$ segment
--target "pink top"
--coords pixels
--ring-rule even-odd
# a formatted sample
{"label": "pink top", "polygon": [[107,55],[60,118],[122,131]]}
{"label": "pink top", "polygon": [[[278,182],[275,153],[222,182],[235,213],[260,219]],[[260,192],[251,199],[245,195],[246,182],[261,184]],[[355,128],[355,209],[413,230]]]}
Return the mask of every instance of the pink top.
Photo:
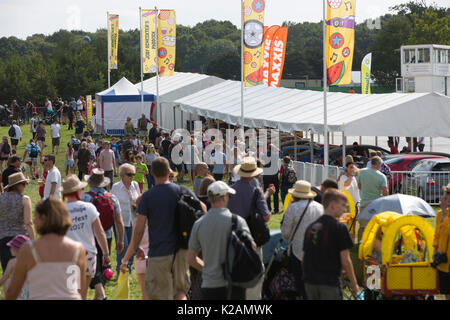
{"label": "pink top", "polygon": [[77,248],[72,261],[64,262],[42,262],[39,257],[32,241],[30,242],[32,254],[37,264],[27,273],[27,281],[29,288],[29,300],[81,300],[81,297],[78,291],[81,283],[80,278],[80,270],[77,264],[79,252],[81,247],[81,245]]}

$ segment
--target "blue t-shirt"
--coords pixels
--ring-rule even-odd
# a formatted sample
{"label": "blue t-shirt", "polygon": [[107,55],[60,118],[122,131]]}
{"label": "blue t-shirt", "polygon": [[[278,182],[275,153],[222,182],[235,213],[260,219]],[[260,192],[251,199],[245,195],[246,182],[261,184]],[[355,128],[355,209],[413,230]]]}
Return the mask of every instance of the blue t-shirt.
{"label": "blue t-shirt", "polygon": [[[159,184],[144,193],[140,201],[137,213],[146,216],[148,221],[149,248],[148,257],[159,257],[171,255],[175,252],[177,239],[175,229],[175,215],[177,203],[181,193],[181,187],[172,183],[166,184]],[[191,195],[195,197],[190,190]]]}
{"label": "blue t-shirt", "polygon": [[113,150],[115,157],[115,159],[118,159],[118,152],[119,148],[117,144],[110,144],[111,151],[112,150]]}
{"label": "blue t-shirt", "polygon": [[76,101],[71,101],[70,104],[73,110],[76,111],[77,111],[77,106]]}

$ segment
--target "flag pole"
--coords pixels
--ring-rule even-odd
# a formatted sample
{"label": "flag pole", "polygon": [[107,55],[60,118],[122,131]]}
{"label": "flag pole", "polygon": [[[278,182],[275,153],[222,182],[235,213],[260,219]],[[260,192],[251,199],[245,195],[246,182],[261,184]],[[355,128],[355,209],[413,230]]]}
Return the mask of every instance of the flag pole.
{"label": "flag pole", "polygon": [[244,7],[244,0],[241,0],[241,122],[242,130],[245,131],[244,128],[244,77],[244,63],[243,59],[244,55]]}
{"label": "flag pole", "polygon": [[329,157],[328,134],[327,113],[327,95],[328,87],[327,70],[326,51],[327,47],[326,38],[326,15],[327,9],[326,5],[327,1],[323,0],[323,83],[324,105],[324,131],[323,129],[324,137],[324,165],[327,166],[329,165]]}
{"label": "flag pole", "polygon": [[139,12],[140,20],[139,18],[140,24],[140,67],[141,75],[140,73],[141,79],[141,106],[142,112],[144,115],[144,103],[143,84],[143,67],[142,42],[143,38],[142,37],[142,10],[140,6],[139,8]]}
{"label": "flag pole", "polygon": [[107,44],[108,48],[107,49],[108,54],[107,52],[108,58],[107,56],[108,76],[108,88],[110,88],[111,87],[110,82],[110,54],[111,56],[110,47],[110,34],[109,17],[109,11],[107,11],[107,39],[108,37]]}
{"label": "flag pole", "polygon": [[157,44],[156,59],[156,103],[157,115],[159,115],[159,122],[158,120],[160,127],[162,124],[162,111],[160,106],[159,105],[159,51],[158,53],[159,45],[159,41],[158,20],[158,10],[156,6],[155,7],[155,14],[156,20],[155,18],[156,30],[156,42]]}

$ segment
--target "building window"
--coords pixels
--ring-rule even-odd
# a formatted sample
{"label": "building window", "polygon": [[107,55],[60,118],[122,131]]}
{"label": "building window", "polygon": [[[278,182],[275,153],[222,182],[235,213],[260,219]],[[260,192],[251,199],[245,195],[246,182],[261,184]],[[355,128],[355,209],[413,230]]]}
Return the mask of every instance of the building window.
{"label": "building window", "polygon": [[412,63],[416,63],[416,54],[415,49],[408,49],[404,50],[404,56],[405,58],[404,63],[407,64]]}
{"label": "building window", "polygon": [[418,49],[418,63],[430,63],[430,49],[428,48],[422,48]]}

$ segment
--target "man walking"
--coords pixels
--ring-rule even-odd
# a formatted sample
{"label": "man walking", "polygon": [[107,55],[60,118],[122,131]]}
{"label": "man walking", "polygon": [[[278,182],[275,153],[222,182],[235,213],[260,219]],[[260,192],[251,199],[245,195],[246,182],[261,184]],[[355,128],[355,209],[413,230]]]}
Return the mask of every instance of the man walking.
{"label": "man walking", "polygon": [[[379,156],[374,156],[371,160],[371,168],[366,168],[361,170],[357,178],[358,188],[360,189],[361,203],[361,212],[374,200],[383,196],[388,196],[387,179],[385,175],[379,171],[382,165],[382,160]],[[359,223],[358,240],[359,242],[361,240],[364,229],[370,220],[356,218]]]}
{"label": "man walking", "polygon": [[55,118],[52,125],[51,124],[50,130],[52,141],[52,154],[55,154],[55,146],[56,148],[56,154],[58,154],[59,150],[60,141],[61,135],[61,130],[60,125],[58,122],[58,120],[56,116]]}
{"label": "man walking", "polygon": [[147,297],[151,300],[185,300],[190,287],[189,268],[187,261],[187,250],[177,249],[177,238],[175,230],[175,218],[177,203],[181,193],[181,188],[177,185],[170,182],[169,177],[170,169],[168,160],[162,157],[152,160],[151,173],[155,179],[156,185],[142,195],[137,212],[137,219],[133,229],[133,234],[126,253],[122,259],[121,272],[128,272],[128,262],[137,248],[137,257],[146,256],[139,247],[147,222],[148,226],[149,245],[146,280]]}
{"label": "man walking", "polygon": [[51,196],[55,196],[62,200],[61,193],[61,175],[59,169],[55,165],[55,155],[46,155],[44,158],[44,170],[49,171],[45,180],[44,193],[44,200]]}
{"label": "man walking", "polygon": [[17,151],[17,146],[19,142],[19,139],[21,142],[22,137],[22,133],[20,128],[17,124],[17,120],[13,120],[12,124],[8,132],[9,135],[11,139],[11,143],[12,149],[13,150]]}
{"label": "man walking", "polygon": [[138,119],[138,135],[141,140],[146,140],[148,135],[148,123],[150,122],[143,113],[140,119]]}
{"label": "man walking", "polygon": [[304,239],[303,254],[303,266],[305,286],[307,295],[310,300],[342,300],[342,293],[340,283],[340,278],[342,273],[342,269],[344,269],[350,281],[350,289],[355,296],[359,290],[350,256],[350,249],[354,246],[346,226],[336,220],[347,211],[347,197],[342,193],[334,189],[327,190],[323,197],[324,214],[307,228]]}
{"label": "man walking", "polygon": [[[228,209],[232,212],[246,219],[250,216],[252,210],[255,210],[253,206],[256,208],[256,212],[262,216],[265,222],[270,221],[270,212],[267,206],[267,202],[261,189],[252,185],[252,180],[263,172],[263,169],[257,167],[256,159],[252,157],[245,157],[242,163],[234,168],[234,172],[240,176],[240,180],[231,186],[237,193],[228,201]],[[247,289],[246,295],[248,300],[260,300],[261,298],[262,284],[264,279],[262,277],[260,281],[254,288]],[[257,247],[257,251],[262,260],[262,251],[261,247]]]}
{"label": "man walking", "polygon": [[[235,195],[237,192],[222,181],[216,181],[208,187],[208,199],[211,205],[211,209],[195,223],[190,236],[189,243],[189,248],[187,257],[189,265],[202,273],[202,280],[201,291],[203,300],[226,300],[228,297],[228,281],[225,279],[222,267],[226,260],[229,235],[231,228],[232,214],[227,205],[231,195]],[[245,300],[246,289],[233,286],[231,288],[231,300]],[[241,217],[237,215],[237,232],[245,232],[251,237],[246,221]],[[202,258],[198,258],[201,251]],[[253,244],[255,249],[257,244]]]}
{"label": "man walking", "polygon": [[109,186],[109,190],[111,189],[113,184],[114,178],[115,175],[116,177],[116,161],[114,151],[110,149],[110,142],[108,141],[104,141],[103,144],[103,149],[100,153],[97,160],[97,167],[104,170],[104,175],[108,178],[110,182]]}

